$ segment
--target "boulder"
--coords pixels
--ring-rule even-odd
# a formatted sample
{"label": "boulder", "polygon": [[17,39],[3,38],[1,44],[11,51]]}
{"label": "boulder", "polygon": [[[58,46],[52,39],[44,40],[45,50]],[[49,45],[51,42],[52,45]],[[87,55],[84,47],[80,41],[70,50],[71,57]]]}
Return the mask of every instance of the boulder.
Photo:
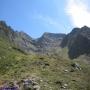
{"label": "boulder", "polygon": [[80,63],[74,62],[76,63],[71,64],[72,67],[77,70],[81,70],[81,68],[79,64]]}

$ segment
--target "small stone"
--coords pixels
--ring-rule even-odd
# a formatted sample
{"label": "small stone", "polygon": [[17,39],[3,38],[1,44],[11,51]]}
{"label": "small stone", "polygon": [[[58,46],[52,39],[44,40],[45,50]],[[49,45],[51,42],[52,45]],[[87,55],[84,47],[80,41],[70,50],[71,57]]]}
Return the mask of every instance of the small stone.
{"label": "small stone", "polygon": [[64,70],[66,72],[70,72],[68,70]]}
{"label": "small stone", "polygon": [[81,68],[79,64],[80,63],[74,62],[76,63],[71,64],[72,67],[77,70],[81,70]]}
{"label": "small stone", "polygon": [[40,80],[40,82],[43,82],[43,80]]}
{"label": "small stone", "polygon": [[45,88],[47,85],[44,85]]}
{"label": "small stone", "polygon": [[38,85],[36,85],[32,87],[34,88],[32,89],[36,90],[40,90],[40,86]]}
{"label": "small stone", "polygon": [[65,87],[69,86],[67,85],[69,84],[64,84]]}

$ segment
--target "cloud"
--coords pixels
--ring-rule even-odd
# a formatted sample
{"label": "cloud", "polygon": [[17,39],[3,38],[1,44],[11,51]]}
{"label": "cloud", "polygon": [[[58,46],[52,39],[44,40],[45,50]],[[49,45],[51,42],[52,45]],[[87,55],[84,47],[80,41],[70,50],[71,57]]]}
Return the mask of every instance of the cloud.
{"label": "cloud", "polygon": [[88,4],[88,0],[67,0],[67,5],[65,9],[67,14],[69,15],[73,25],[78,27],[82,27],[82,26],[86,25],[90,27],[90,13],[89,8],[87,2]]}

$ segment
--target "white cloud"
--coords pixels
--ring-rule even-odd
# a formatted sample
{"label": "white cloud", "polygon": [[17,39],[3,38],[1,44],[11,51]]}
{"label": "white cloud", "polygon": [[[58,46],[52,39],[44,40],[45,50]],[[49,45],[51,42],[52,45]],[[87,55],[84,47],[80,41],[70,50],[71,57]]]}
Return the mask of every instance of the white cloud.
{"label": "white cloud", "polygon": [[90,13],[88,5],[87,6],[88,0],[67,0],[67,4],[66,9],[65,9],[67,14],[69,15],[72,22],[74,26],[81,27],[85,25],[89,26],[90,28]]}

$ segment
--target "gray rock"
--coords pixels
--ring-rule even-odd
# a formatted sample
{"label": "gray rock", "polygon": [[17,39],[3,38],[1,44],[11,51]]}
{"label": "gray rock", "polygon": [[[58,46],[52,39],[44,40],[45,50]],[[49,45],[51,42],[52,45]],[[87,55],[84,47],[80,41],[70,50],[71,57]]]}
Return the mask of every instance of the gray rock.
{"label": "gray rock", "polygon": [[79,63],[76,62],[71,65],[74,69],[79,70],[81,70],[81,68],[79,64]]}
{"label": "gray rock", "polygon": [[33,90],[40,90],[40,86],[38,85],[34,85],[33,88]]}

